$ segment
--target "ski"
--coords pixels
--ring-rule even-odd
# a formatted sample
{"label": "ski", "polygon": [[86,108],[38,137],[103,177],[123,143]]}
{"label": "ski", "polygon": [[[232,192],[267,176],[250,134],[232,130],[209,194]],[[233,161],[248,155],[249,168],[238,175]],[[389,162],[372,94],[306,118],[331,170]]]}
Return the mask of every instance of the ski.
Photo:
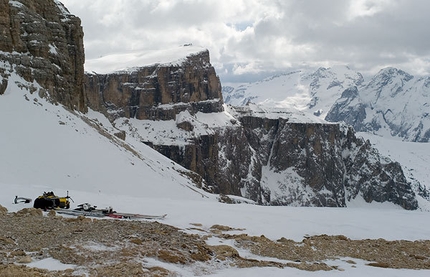
{"label": "ski", "polygon": [[123,213],[113,212],[115,213],[110,213],[106,215],[113,218],[124,219],[147,219],[160,220],[164,219],[167,215],[168,214],[158,215],[149,215],[141,214],[127,213]]}
{"label": "ski", "polygon": [[108,215],[101,210],[94,210],[90,211],[78,210],[54,210],[59,214],[63,214],[76,216],[80,216],[97,217],[104,217]]}

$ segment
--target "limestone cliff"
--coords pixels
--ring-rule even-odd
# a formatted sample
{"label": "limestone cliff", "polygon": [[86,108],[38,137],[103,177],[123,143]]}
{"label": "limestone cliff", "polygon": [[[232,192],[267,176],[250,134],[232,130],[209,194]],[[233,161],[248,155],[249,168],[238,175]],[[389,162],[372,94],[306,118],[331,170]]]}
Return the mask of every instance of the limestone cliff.
{"label": "limestone cliff", "polygon": [[341,207],[346,206],[348,201],[360,196],[367,202],[392,202],[401,206],[406,209],[416,209],[418,205],[410,185],[406,180],[400,165],[380,155],[368,142],[356,137],[352,127],[334,124],[291,122],[287,119],[280,118],[270,120],[248,115],[239,117],[243,126],[249,133],[249,144],[256,153],[256,159],[260,159],[263,168],[261,182],[262,189],[271,197],[264,199],[272,205],[324,206]]}
{"label": "limestone cliff", "polygon": [[130,71],[120,71],[107,74],[100,74],[94,73],[86,74],[85,89],[89,107],[95,110],[101,111],[112,120],[119,117],[158,120],[167,120],[174,119],[179,112],[187,110],[193,113],[200,111],[207,113],[221,111],[222,105],[221,85],[215,70],[210,63],[208,50],[189,55],[181,64],[158,64],[136,68]]}
{"label": "limestone cliff", "polygon": [[80,19],[70,14],[62,4],[55,0],[18,0],[14,1],[0,0],[0,60],[5,63],[0,70],[1,77],[0,88],[8,82],[7,66],[9,71],[14,71],[29,82],[35,81],[43,88],[40,92],[53,101],[64,105],[70,108],[86,111],[85,99],[83,90],[84,64],[83,32]]}
{"label": "limestone cliff", "polygon": [[[212,133],[196,137],[185,145],[157,144],[149,143],[154,149],[203,177],[209,190],[217,193],[243,196],[264,205],[277,205],[346,207],[350,201],[360,197],[367,202],[392,202],[406,209],[417,209],[418,204],[411,186],[407,181],[399,164],[381,156],[368,142],[356,137],[353,129],[343,125],[326,123],[309,123],[291,120],[288,113],[278,113],[274,116],[269,114],[256,114],[245,108],[230,108],[236,119],[236,123],[229,126],[214,128]],[[197,130],[197,119],[191,124]]]}

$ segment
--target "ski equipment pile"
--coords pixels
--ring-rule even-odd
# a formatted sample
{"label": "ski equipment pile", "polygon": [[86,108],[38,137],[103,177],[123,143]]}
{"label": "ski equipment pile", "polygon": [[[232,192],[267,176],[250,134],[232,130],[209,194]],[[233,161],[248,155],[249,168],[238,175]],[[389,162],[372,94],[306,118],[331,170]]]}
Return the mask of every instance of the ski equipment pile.
{"label": "ski equipment pile", "polygon": [[52,209],[56,209],[60,208],[65,209],[69,209],[70,207],[70,203],[69,198],[73,203],[73,199],[68,195],[68,190],[67,192],[67,196],[63,197],[56,196],[52,191],[50,192],[45,192],[40,196],[35,199],[33,207],[36,208],[45,209],[43,210]]}

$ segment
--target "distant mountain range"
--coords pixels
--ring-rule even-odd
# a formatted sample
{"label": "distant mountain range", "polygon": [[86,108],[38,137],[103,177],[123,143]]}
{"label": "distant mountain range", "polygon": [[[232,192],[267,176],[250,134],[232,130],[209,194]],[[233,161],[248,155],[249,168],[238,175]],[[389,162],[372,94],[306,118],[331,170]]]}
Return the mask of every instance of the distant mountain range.
{"label": "distant mountain range", "polygon": [[338,66],[330,68],[319,68],[315,70],[300,70],[274,76],[258,82],[223,87],[223,95],[226,103],[235,106],[243,106],[251,102],[265,106],[278,107],[292,107],[331,122],[344,122],[354,127],[356,131],[367,132],[387,137],[396,137],[406,141],[417,142],[428,142],[430,138],[430,77],[415,77],[401,70],[394,68],[386,68],[381,70],[373,77],[369,81],[365,81],[362,74],[352,70],[346,66]]}

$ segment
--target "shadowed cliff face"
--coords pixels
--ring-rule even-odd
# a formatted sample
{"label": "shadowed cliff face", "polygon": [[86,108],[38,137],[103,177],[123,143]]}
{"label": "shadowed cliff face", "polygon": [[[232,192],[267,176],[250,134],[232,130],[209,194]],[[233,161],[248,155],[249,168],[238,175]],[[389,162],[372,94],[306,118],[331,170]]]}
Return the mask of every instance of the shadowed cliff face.
{"label": "shadowed cliff face", "polygon": [[279,205],[337,207],[345,207],[349,201],[361,196],[366,202],[392,202],[406,209],[417,209],[418,204],[411,186],[407,181],[399,164],[383,157],[368,142],[356,137],[353,129],[339,124],[297,123],[289,122],[287,118],[272,119],[249,115],[237,116],[239,123],[235,127],[217,128],[212,135],[206,135],[195,139],[193,143],[183,146],[161,145],[150,145],[159,152],[203,177],[209,190],[218,193],[243,196],[264,205]]}
{"label": "shadowed cliff face", "polygon": [[207,113],[222,111],[222,102],[221,85],[219,79],[210,63],[208,50],[188,56],[182,64],[172,65],[155,65],[138,68],[130,72],[116,72],[109,74],[86,74],[85,90],[90,108],[103,112],[112,120],[118,117],[159,120],[173,120],[180,111],[188,110],[193,114],[199,111]]}
{"label": "shadowed cliff face", "polygon": [[[54,102],[58,102],[70,108],[86,112],[85,98],[83,93],[84,61],[83,34],[80,19],[68,13],[62,4],[49,0],[22,0],[16,1],[0,0],[0,60],[7,62],[8,70],[16,72],[30,82],[36,81],[43,88],[40,92]],[[0,71],[3,80],[1,84],[7,82],[8,77],[4,68]]]}
{"label": "shadowed cliff face", "polygon": [[261,184],[263,191],[270,191],[270,198],[265,198],[271,205],[327,206],[338,207],[346,206],[347,201],[354,199],[358,196],[363,197],[366,202],[392,202],[401,206],[406,209],[416,209],[418,205],[410,185],[407,181],[399,164],[383,157],[368,142],[356,137],[353,129],[336,124],[290,123],[286,119],[270,120],[271,125],[261,124],[262,118],[243,117],[241,121],[245,129],[255,135],[250,137],[250,146],[257,152],[263,166]]}

